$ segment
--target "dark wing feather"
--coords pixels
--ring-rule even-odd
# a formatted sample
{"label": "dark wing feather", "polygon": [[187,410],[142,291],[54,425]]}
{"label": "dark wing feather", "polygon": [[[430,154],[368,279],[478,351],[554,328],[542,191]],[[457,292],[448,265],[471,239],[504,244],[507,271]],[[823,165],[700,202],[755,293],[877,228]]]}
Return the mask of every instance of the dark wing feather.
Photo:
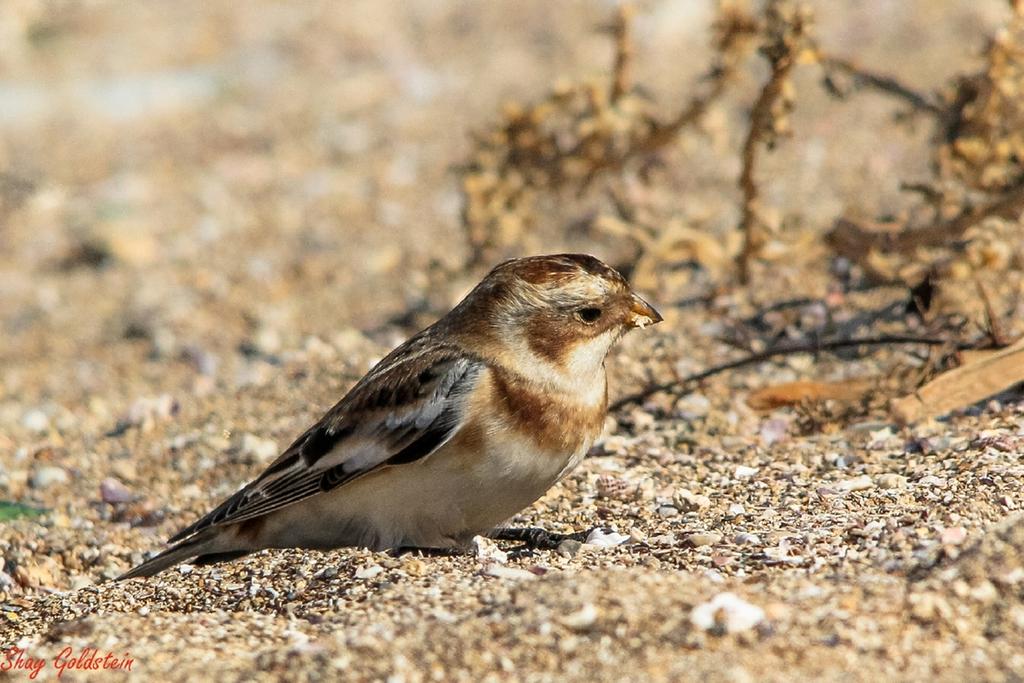
{"label": "dark wing feather", "polygon": [[333,489],[380,467],[404,465],[425,458],[445,443],[463,424],[466,398],[476,384],[484,367],[483,362],[455,348],[426,346],[421,338],[414,338],[383,360],[336,405],[287,449],[256,479],[234,494],[211,512],[170,539],[174,543],[211,526],[232,524],[263,515],[312,495]]}

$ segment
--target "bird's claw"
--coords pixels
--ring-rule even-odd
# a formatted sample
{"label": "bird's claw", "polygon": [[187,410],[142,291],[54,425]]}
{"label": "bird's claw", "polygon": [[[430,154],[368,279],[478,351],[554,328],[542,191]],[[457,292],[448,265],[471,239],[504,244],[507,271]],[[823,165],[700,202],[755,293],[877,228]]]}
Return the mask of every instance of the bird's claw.
{"label": "bird's claw", "polygon": [[504,527],[496,529],[487,536],[494,540],[519,542],[524,544],[522,548],[517,550],[555,550],[565,541],[575,541],[583,544],[595,530],[600,530],[605,533],[611,533],[611,528],[604,526],[596,526],[585,531],[575,532],[566,534],[548,531],[537,527],[515,528]]}

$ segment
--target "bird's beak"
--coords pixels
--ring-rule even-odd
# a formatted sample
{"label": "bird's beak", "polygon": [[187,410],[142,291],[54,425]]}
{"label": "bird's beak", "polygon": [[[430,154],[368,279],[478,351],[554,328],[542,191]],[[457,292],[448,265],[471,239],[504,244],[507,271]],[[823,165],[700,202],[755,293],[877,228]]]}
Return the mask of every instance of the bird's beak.
{"label": "bird's beak", "polygon": [[648,325],[652,325],[662,321],[663,317],[651,305],[638,295],[632,294],[630,302],[630,310],[627,319],[627,324],[641,329]]}

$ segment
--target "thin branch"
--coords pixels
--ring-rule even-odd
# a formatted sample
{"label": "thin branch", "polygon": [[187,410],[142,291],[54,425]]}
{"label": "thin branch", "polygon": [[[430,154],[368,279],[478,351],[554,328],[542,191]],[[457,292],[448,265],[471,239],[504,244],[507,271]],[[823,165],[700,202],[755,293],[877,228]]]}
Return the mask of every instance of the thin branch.
{"label": "thin branch", "polygon": [[834,228],[826,238],[838,253],[861,263],[868,252],[873,249],[888,252],[895,251],[905,253],[918,247],[941,246],[961,237],[969,228],[987,218],[997,216],[1015,220],[1024,210],[1024,183],[1008,192],[1004,196],[985,205],[966,209],[953,219],[936,222],[923,228],[909,229],[898,232],[884,232],[866,229],[856,222],[845,218],[838,219]]}
{"label": "thin branch", "polygon": [[711,291],[711,292],[675,301],[669,305],[678,308],[685,308],[710,305],[715,299],[719,295],[719,291]]}
{"label": "thin branch", "polygon": [[742,213],[739,228],[743,236],[743,244],[738,260],[740,282],[746,284],[749,280],[749,261],[759,251],[763,240],[756,209],[759,193],[754,177],[759,143],[771,124],[771,108],[780,93],[785,74],[781,71],[773,71],[772,77],[761,91],[752,111],[751,122],[742,150],[742,168],[738,182],[743,195]]}
{"label": "thin branch", "polygon": [[[618,171],[634,158],[656,152],[674,140],[683,128],[699,120],[712,102],[718,98],[724,90],[726,83],[724,79],[712,77],[713,81],[707,92],[693,97],[688,104],[672,119],[666,122],[653,121],[649,132],[620,153],[593,160],[587,174],[580,184],[577,194],[582,196],[599,174],[609,171]],[[567,156],[579,155],[579,151],[583,148],[586,141],[582,140]]]}
{"label": "thin branch", "polygon": [[[731,13],[720,18],[720,22],[714,28],[716,35],[713,47],[718,57],[700,81],[710,84],[691,98],[687,105],[680,110],[677,115],[666,121],[650,120],[650,127],[647,133],[620,153],[607,155],[603,158],[590,161],[591,165],[586,176],[580,184],[577,194],[582,195],[600,173],[619,170],[635,157],[649,155],[671,143],[685,127],[698,122],[712,103],[720,97],[737,70],[737,60],[744,41],[757,33],[759,24],[751,17],[742,13]],[[622,77],[630,75],[627,67],[631,64],[633,49],[630,27],[624,25],[622,34],[617,33],[617,46],[612,101],[616,99],[614,94]],[[632,8],[627,12],[620,12],[619,25],[632,19]],[[568,156],[578,156],[586,143],[585,139],[580,141]],[[620,35],[629,42],[625,46]]]}
{"label": "thin branch", "polygon": [[755,181],[755,175],[758,153],[762,146],[771,147],[775,139],[775,130],[777,122],[776,103],[784,99],[784,89],[796,61],[796,54],[804,37],[805,27],[799,12],[788,18],[775,3],[770,3],[766,13],[770,40],[760,50],[770,64],[771,74],[761,90],[751,112],[750,123],[741,153],[742,166],[738,184],[743,196],[740,222],[738,227],[743,236],[743,245],[737,257],[740,284],[748,284],[750,261],[760,250],[764,241],[764,237],[758,211],[759,190]]}
{"label": "thin branch", "polygon": [[819,60],[826,73],[832,70],[843,72],[852,78],[854,86],[858,88],[870,87],[907,102],[915,109],[927,112],[941,120],[945,120],[948,115],[947,110],[934,102],[932,98],[917,91],[903,84],[894,77],[865,69],[848,60],[832,56],[822,56]]}
{"label": "thin branch", "polygon": [[670,391],[683,393],[706,379],[726,371],[762,362],[778,356],[813,353],[865,346],[914,345],[940,346],[949,344],[960,350],[978,348],[977,344],[933,337],[906,335],[882,335],[882,336],[821,341],[802,341],[797,343],[785,344],[724,363],[674,381],[650,385],[636,393],[620,398],[610,405],[609,410],[617,410],[628,405],[636,404],[659,392]]}
{"label": "thin branch", "polygon": [[612,103],[617,102],[621,97],[632,89],[632,67],[635,50],[632,33],[632,19],[635,13],[633,5],[626,3],[621,6],[615,22],[611,30],[615,39],[615,58],[610,98]]}
{"label": "thin branch", "polygon": [[993,345],[998,347],[1010,344],[1010,338],[1003,327],[1001,320],[996,316],[993,304],[987,289],[979,279],[974,280],[984,307],[986,319],[986,324],[985,331],[988,335]]}

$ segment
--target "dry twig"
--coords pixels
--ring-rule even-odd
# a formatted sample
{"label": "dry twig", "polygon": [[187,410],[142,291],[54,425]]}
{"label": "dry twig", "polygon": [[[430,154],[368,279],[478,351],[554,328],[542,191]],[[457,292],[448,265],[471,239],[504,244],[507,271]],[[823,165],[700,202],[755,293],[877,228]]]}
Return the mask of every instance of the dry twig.
{"label": "dry twig", "polygon": [[632,79],[634,46],[630,27],[633,11],[629,5],[623,5],[611,29],[616,49],[612,74],[607,84],[574,84],[557,87],[547,98],[533,105],[507,105],[503,122],[476,137],[476,150],[472,160],[461,169],[463,202],[462,219],[470,249],[469,266],[489,260],[502,248],[521,243],[535,220],[533,205],[538,196],[571,188],[581,195],[599,176],[619,171],[635,159],[651,155],[671,143],[683,129],[699,120],[713,100],[718,98],[735,69],[737,51],[757,27],[740,12],[727,13],[715,26],[716,60],[696,94],[675,116],[663,120],[654,113],[651,102],[637,94]]}
{"label": "dry twig", "polygon": [[[826,71],[841,71],[853,77],[855,85],[877,88],[935,116],[938,124],[934,157],[935,181],[903,186],[921,193],[935,218],[923,227],[874,230],[864,223],[840,217],[826,239],[837,252],[861,265],[873,281],[888,281],[898,262],[920,257],[918,247],[972,248],[980,240],[966,237],[969,229],[992,216],[1014,221],[1024,212],[1024,109],[1020,95],[1024,88],[1024,3],[1015,2],[1010,23],[991,40],[986,53],[986,66],[979,72],[960,78],[944,101],[924,95],[888,76],[866,71],[845,60],[834,57],[819,58]],[[960,207],[955,217],[943,216],[944,209]],[[889,265],[879,270],[879,256],[884,254]]]}
{"label": "dry twig", "polygon": [[876,386],[876,381],[868,380],[849,380],[830,382],[807,380],[800,380],[767,387],[751,393],[745,401],[753,410],[768,411],[783,407],[792,406],[807,402],[820,402],[830,400],[848,402],[862,400]]}
{"label": "dry twig", "polygon": [[979,295],[983,303],[985,315],[985,332],[989,337],[993,346],[997,348],[1006,346],[1010,344],[1010,340],[1000,319],[995,313],[994,307],[990,296],[987,289],[981,281],[977,279],[975,280]]}
{"label": "dry twig", "polygon": [[819,62],[825,71],[826,85],[829,91],[839,96],[845,96],[845,92],[838,86],[834,77],[834,72],[840,72],[850,77],[855,88],[872,88],[907,102],[913,109],[927,112],[943,122],[948,114],[947,110],[936,102],[933,97],[927,96],[900,82],[896,77],[868,70],[840,57],[819,55]]}
{"label": "dry twig", "polygon": [[909,423],[931,416],[939,416],[956,409],[976,403],[1024,381],[1024,338],[1010,347],[1002,349],[940,375],[913,393],[891,401],[892,414],[901,422]]}
{"label": "dry twig", "polygon": [[704,380],[723,372],[758,363],[780,356],[833,351],[848,348],[875,346],[911,345],[939,346],[948,345],[958,349],[977,349],[977,345],[938,337],[907,335],[881,335],[873,337],[812,341],[784,344],[706,369],[686,377],[659,384],[651,384],[636,393],[622,397],[611,404],[610,410],[616,410],[628,405],[637,404],[657,393],[662,392],[684,393],[691,390]]}
{"label": "dry twig", "polygon": [[617,19],[611,28],[615,41],[615,57],[610,98],[612,103],[616,103],[621,97],[632,90],[632,65],[635,53],[632,31],[632,19],[635,11],[633,6],[629,4],[623,4],[620,9]]}
{"label": "dry twig", "polygon": [[766,31],[768,38],[760,51],[770,64],[771,72],[768,80],[762,88],[751,112],[750,123],[741,154],[742,165],[738,183],[743,196],[739,229],[743,236],[743,244],[737,260],[740,283],[746,284],[749,280],[750,261],[758,254],[764,243],[763,225],[758,212],[759,191],[755,179],[756,166],[760,147],[772,148],[787,124],[785,114],[792,107],[790,73],[796,62],[798,53],[803,47],[808,29],[809,17],[803,7],[793,7],[776,0],[771,0],[766,10]]}
{"label": "dry twig", "polygon": [[919,247],[942,246],[961,238],[969,228],[989,217],[1016,219],[1024,210],[1024,183],[999,198],[981,206],[965,208],[961,214],[950,220],[939,221],[924,227],[892,232],[869,229],[859,222],[846,218],[840,218],[826,238],[838,253],[861,263],[870,250],[907,253]]}

